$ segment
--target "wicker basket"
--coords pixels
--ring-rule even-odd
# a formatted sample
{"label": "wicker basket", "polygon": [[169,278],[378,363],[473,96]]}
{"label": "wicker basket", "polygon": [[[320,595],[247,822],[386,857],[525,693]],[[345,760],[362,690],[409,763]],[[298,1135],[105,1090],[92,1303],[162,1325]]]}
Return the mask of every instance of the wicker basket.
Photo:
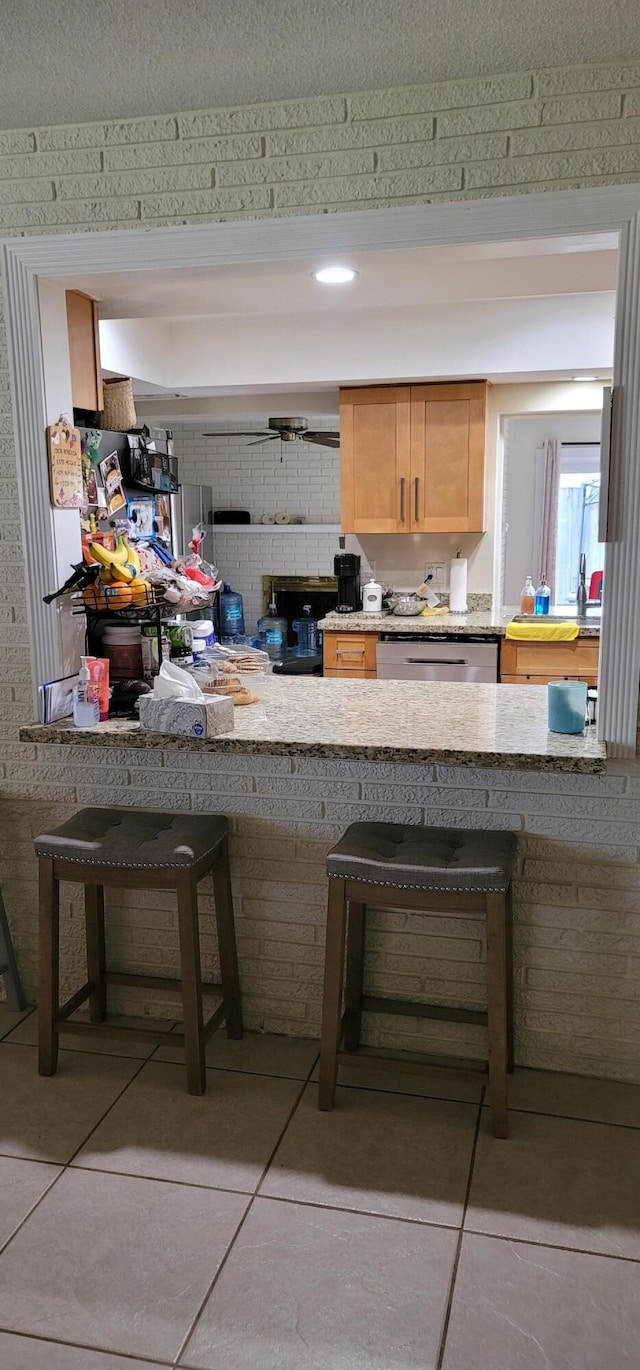
{"label": "wicker basket", "polygon": [[133,393],[132,378],[112,378],[103,380],[103,410],[104,414],[103,425],[106,430],[121,431],[126,431],[136,426],[137,421]]}

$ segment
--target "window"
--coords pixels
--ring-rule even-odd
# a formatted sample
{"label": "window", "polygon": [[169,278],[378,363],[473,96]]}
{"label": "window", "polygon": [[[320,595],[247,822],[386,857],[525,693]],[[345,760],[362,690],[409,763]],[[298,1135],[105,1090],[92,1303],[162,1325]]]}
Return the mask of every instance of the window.
{"label": "window", "polygon": [[575,603],[579,578],[580,556],[585,553],[587,572],[586,582],[588,595],[593,572],[602,571],[604,562],[604,545],[598,542],[598,519],[600,484],[600,445],[595,444],[563,444],[561,448],[557,514],[556,567],[555,599],[557,604],[568,605]]}

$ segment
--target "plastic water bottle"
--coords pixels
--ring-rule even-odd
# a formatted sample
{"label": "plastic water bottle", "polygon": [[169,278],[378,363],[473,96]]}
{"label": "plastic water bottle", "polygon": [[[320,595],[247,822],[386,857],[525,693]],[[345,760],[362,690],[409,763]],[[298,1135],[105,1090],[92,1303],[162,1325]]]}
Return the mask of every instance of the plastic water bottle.
{"label": "plastic water bottle", "polygon": [[244,637],[245,633],[243,598],[241,594],[232,590],[230,586],[225,583],[220,598],[221,636],[223,640],[228,639],[232,641]]}
{"label": "plastic water bottle", "polygon": [[280,660],[286,655],[288,626],[286,618],[278,614],[277,606],[275,600],[275,594],[272,590],[272,597],[268,612],[259,619],[257,624],[260,647],[267,652],[271,659]]}
{"label": "plastic water bottle", "polygon": [[311,605],[304,605],[303,610],[303,617],[293,620],[292,626],[298,640],[293,650],[295,656],[314,656],[319,652],[318,641],[318,620],[311,617]]}

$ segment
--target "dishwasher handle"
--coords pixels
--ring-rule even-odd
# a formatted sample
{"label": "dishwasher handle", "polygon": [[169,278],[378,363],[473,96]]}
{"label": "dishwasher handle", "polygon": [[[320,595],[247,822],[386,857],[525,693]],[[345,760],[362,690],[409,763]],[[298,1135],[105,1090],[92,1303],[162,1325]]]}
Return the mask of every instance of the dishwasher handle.
{"label": "dishwasher handle", "polygon": [[413,657],[407,657],[403,659],[407,665],[428,665],[439,666],[443,665],[464,666],[468,664],[467,658],[441,658]]}

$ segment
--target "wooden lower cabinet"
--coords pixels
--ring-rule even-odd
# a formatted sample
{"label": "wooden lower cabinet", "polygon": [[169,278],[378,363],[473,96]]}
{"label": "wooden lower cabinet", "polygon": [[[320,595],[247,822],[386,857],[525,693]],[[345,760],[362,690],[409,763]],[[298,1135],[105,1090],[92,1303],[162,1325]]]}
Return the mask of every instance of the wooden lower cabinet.
{"label": "wooden lower cabinet", "polygon": [[353,678],[376,678],[376,648],[378,640],[378,633],[366,633],[331,631],[325,631],[323,641],[323,675],[332,677]]}
{"label": "wooden lower cabinet", "polygon": [[577,679],[594,686],[597,682],[599,647],[599,639],[591,637],[578,637],[572,642],[545,642],[503,640],[501,644],[500,661],[500,681],[506,684],[546,684],[553,679]]}

